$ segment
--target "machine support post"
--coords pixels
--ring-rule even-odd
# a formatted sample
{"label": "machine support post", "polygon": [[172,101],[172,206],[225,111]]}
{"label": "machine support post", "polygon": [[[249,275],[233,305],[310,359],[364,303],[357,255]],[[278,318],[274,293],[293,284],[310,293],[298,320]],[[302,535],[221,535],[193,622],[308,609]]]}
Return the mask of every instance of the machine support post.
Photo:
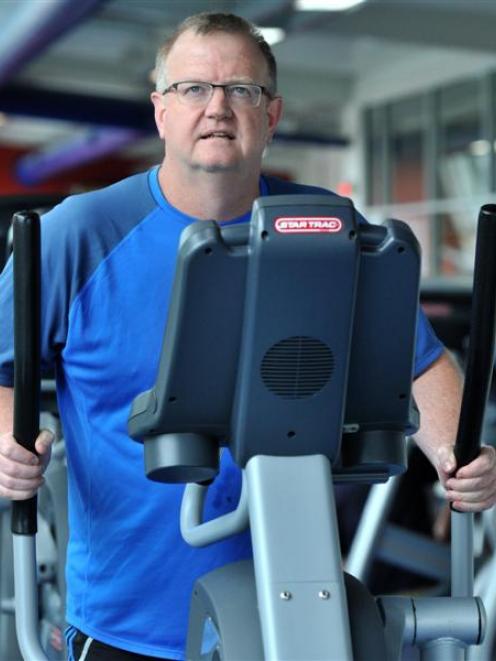
{"label": "machine support post", "polygon": [[280,457],[258,455],[249,460],[246,469],[251,529],[254,553],[254,563],[265,658],[298,661],[339,659],[343,661],[352,661],[352,652],[347,603],[339,547],[335,542],[338,536],[330,461],[323,455]]}
{"label": "machine support post", "polygon": [[472,513],[464,513],[453,510],[451,514],[451,593],[453,597],[468,597],[473,596],[474,592],[473,532],[474,516]]}
{"label": "machine support post", "polygon": [[425,645],[421,650],[421,660],[424,661],[447,661],[464,661],[466,654],[467,646],[458,640],[447,638],[440,638]]}
{"label": "machine support post", "polygon": [[16,625],[17,638],[20,650],[25,661],[46,661],[47,657],[41,646],[38,633],[39,621],[37,590],[36,557],[36,544],[34,535],[15,535],[13,537]]}

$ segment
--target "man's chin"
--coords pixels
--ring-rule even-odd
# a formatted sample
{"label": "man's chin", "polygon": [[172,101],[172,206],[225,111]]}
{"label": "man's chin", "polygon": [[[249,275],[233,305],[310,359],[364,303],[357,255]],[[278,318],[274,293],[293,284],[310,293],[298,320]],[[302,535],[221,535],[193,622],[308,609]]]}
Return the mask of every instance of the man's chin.
{"label": "man's chin", "polygon": [[226,162],[213,161],[211,162],[205,162],[193,163],[193,169],[198,171],[202,171],[208,173],[212,173],[233,172],[239,169],[239,164],[231,162],[230,163]]}

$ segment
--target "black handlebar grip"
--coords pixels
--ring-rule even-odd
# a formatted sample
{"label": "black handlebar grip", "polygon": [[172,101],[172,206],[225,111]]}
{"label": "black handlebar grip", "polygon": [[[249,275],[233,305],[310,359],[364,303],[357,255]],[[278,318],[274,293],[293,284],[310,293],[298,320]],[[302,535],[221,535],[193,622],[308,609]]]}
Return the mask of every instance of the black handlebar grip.
{"label": "black handlebar grip", "polygon": [[496,310],[496,205],[488,204],[481,208],[479,215],[475,256],[470,338],[461,410],[455,450],[458,467],[468,464],[479,454],[482,427],[492,374],[495,342]]}
{"label": "black handlebar grip", "polygon": [[[35,442],[39,432],[40,400],[40,348],[41,268],[40,245],[40,221],[37,213],[29,211],[15,213],[13,221],[14,316],[14,409],[13,434],[18,443],[30,451],[35,452]],[[12,503],[12,532],[16,534],[35,535],[37,530],[37,495],[29,499]]]}

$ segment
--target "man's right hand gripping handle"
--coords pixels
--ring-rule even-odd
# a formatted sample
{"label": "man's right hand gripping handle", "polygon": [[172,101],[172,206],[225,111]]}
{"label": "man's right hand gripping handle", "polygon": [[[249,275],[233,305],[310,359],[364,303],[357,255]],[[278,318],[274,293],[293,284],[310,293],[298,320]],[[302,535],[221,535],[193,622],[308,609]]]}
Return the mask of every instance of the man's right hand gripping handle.
{"label": "man's right hand gripping handle", "polygon": [[18,443],[10,433],[0,434],[0,496],[12,500],[25,500],[35,495],[37,490],[44,482],[43,474],[48,464],[51,454],[51,448],[54,438],[53,433],[48,430],[41,430],[35,442],[35,448],[38,456],[27,450]]}

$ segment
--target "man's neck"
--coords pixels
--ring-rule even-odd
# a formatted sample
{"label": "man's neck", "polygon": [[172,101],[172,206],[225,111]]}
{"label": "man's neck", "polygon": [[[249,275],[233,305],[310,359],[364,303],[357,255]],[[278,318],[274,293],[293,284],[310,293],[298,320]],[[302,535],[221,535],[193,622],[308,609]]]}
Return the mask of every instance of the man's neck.
{"label": "man's neck", "polygon": [[240,216],[250,211],[254,200],[259,196],[259,174],[252,174],[245,176],[238,172],[225,172],[209,173],[201,172],[189,177],[176,177],[172,168],[167,168],[165,160],[159,171],[158,179],[163,193],[169,203],[183,213],[202,220],[212,219],[222,221],[229,220]]}

